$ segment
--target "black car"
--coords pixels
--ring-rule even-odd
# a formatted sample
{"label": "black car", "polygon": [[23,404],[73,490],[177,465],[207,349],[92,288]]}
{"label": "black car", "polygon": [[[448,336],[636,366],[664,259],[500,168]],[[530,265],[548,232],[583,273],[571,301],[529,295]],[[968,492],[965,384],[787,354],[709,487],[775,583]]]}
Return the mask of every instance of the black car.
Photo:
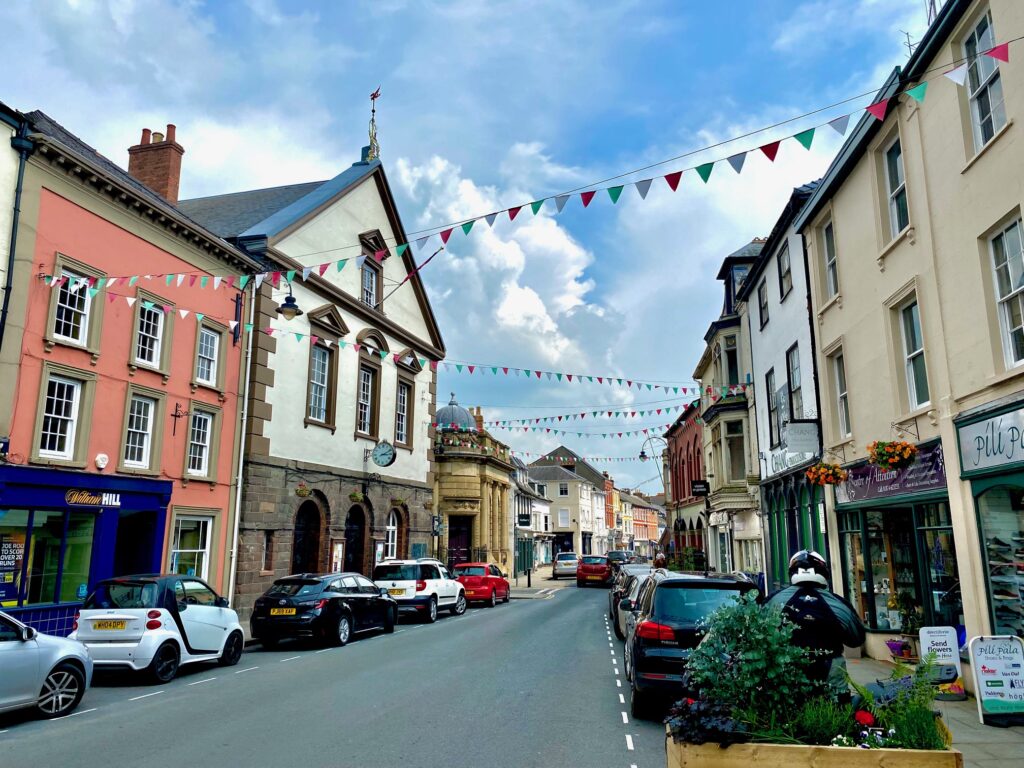
{"label": "black car", "polygon": [[653,708],[653,699],[666,699],[678,695],[687,658],[700,641],[699,623],[733,598],[757,588],[748,581],[726,574],[711,573],[706,575],[682,574],[659,569],[651,573],[641,588],[634,603],[625,598],[620,605],[621,610],[628,611],[624,658],[626,676],[630,684],[631,712],[635,718],[643,718]]}
{"label": "black car", "polygon": [[256,600],[250,622],[251,636],[260,641],[264,648],[272,648],[283,638],[312,637],[339,646],[345,645],[354,634],[372,630],[394,631],[398,613],[397,603],[386,592],[360,573],[306,574],[293,575],[276,580],[263,596]]}
{"label": "black car", "polygon": [[623,550],[612,550],[607,552],[607,556],[611,562],[613,569],[616,573],[621,566],[632,561],[633,554],[631,551]]}
{"label": "black car", "polygon": [[[612,625],[618,627],[619,611],[619,605],[622,599],[628,595],[628,584],[634,576],[651,573],[652,568],[646,565],[622,564],[614,576],[609,593],[609,607],[608,614]],[[619,634],[618,629],[615,634]]]}

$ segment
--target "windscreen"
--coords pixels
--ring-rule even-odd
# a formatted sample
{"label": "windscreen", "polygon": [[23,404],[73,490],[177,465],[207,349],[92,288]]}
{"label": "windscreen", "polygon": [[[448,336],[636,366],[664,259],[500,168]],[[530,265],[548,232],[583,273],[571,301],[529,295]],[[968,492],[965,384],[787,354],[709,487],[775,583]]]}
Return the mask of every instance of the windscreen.
{"label": "windscreen", "polygon": [[562,561],[574,561],[578,559],[577,555],[574,553],[561,553],[557,555],[557,560]]}
{"label": "windscreen", "polygon": [[300,597],[308,597],[319,595],[323,588],[323,584],[319,580],[297,579],[286,579],[275,582],[266,593],[267,596]]}
{"label": "windscreen", "polygon": [[742,590],[738,587],[716,588],[704,586],[669,583],[658,586],[655,595],[654,616],[660,621],[682,624],[694,624],[708,617],[716,610],[742,594]]}
{"label": "windscreen", "polygon": [[117,582],[100,583],[86,601],[84,605],[85,609],[135,609],[160,607],[157,603],[159,592],[158,584],[151,582],[130,582],[121,581]]}
{"label": "windscreen", "polygon": [[601,556],[585,556],[583,559],[583,563],[589,565],[607,565],[608,561],[607,557]]}
{"label": "windscreen", "polygon": [[465,567],[456,567],[455,572],[455,576],[485,576],[486,572],[485,568],[481,566],[469,566]]}
{"label": "windscreen", "polygon": [[378,565],[374,570],[373,578],[375,581],[388,580],[399,581],[397,580],[414,581],[419,580],[419,566],[415,564],[403,564],[394,563]]}
{"label": "windscreen", "polygon": [[619,562],[628,559],[626,553],[621,551],[610,551],[608,554],[608,558],[613,561]]}

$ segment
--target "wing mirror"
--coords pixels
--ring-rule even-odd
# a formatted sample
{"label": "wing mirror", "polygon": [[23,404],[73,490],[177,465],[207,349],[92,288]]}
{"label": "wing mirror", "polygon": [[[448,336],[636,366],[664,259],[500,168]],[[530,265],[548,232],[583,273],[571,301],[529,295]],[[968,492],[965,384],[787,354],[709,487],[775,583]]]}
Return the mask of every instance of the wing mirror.
{"label": "wing mirror", "polygon": [[621,611],[632,612],[634,608],[633,602],[627,598],[623,598],[619,604],[619,608]]}
{"label": "wing mirror", "polygon": [[379,587],[379,595],[382,596],[388,596],[389,593],[387,588],[383,587]]}
{"label": "wing mirror", "polygon": [[31,627],[24,627],[21,631],[21,638],[22,642],[26,642],[30,641],[35,638],[38,634],[37,630]]}
{"label": "wing mirror", "polygon": [[217,597],[215,601],[215,606],[221,608],[229,608],[229,602],[228,598],[224,597]]}

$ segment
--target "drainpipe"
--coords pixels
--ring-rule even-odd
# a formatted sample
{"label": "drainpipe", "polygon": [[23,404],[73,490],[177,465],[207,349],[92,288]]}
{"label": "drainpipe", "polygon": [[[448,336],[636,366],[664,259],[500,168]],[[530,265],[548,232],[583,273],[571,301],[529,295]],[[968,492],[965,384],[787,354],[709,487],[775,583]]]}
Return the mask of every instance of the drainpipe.
{"label": "drainpipe", "polygon": [[[242,506],[243,474],[246,445],[246,436],[249,395],[249,387],[254,329],[248,333],[246,345],[242,391],[243,395],[240,422],[241,438],[239,444],[239,453],[235,481],[236,489],[228,596],[229,600],[234,606],[234,596],[237,578],[238,549],[240,533],[240,521]],[[256,299],[255,280],[252,285],[248,324],[253,328]]]}
{"label": "drainpipe", "polygon": [[[13,275],[20,215],[20,206],[23,188],[24,174],[28,157],[34,149],[33,143],[27,138],[28,128],[27,122],[23,120],[17,124],[17,135],[11,139],[11,147],[19,153],[19,163],[13,209],[12,227],[5,279],[3,300],[0,312],[0,349],[2,349],[13,284]],[[3,119],[6,123],[11,124],[11,120]]]}
{"label": "drainpipe", "polygon": [[[820,391],[821,381],[818,370],[816,337],[813,306],[810,285],[810,276],[806,237],[800,232],[801,237],[806,293],[806,302],[811,349],[812,374],[814,378],[814,385],[815,404],[819,428],[818,451],[819,461],[824,459],[822,412]],[[829,560],[828,518],[826,513],[825,520],[825,527],[821,532],[826,551],[822,554]],[[815,503],[815,488],[811,486],[811,514],[818,515]],[[823,487],[821,503],[825,504],[825,491]],[[813,533],[814,526],[810,526]]]}

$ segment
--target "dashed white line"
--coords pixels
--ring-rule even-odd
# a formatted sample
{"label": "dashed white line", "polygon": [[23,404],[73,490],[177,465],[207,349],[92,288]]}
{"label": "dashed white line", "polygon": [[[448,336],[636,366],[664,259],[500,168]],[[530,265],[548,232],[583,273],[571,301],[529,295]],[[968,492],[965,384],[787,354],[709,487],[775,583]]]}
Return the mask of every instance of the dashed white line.
{"label": "dashed white line", "polygon": [[331,647],[333,648],[326,648],[315,651],[315,655],[335,650],[337,650],[338,649]]}
{"label": "dashed white line", "polygon": [[154,696],[159,695],[166,691],[161,690],[159,691],[153,692],[145,694],[135,697],[129,699],[129,701],[134,701]]}
{"label": "dashed white line", "polygon": [[630,734],[625,735],[627,747],[628,750],[633,751],[634,749],[633,740]]}
{"label": "dashed white line", "polygon": [[611,648],[610,653],[613,657],[615,654],[615,653],[614,649],[612,649]]}
{"label": "dashed white line", "polygon": [[630,768],[637,768],[637,766],[636,764],[632,764],[631,763]]}
{"label": "dashed white line", "polygon": [[258,669],[259,669],[259,666],[255,666],[251,667],[236,671],[235,674],[240,674]]}
{"label": "dashed white line", "polygon": [[279,663],[282,663],[287,662],[293,660],[299,659],[302,657],[299,655],[295,655],[297,656],[290,657],[283,659],[279,660]]}
{"label": "dashed white line", "polygon": [[619,701],[620,705],[625,703],[624,696],[621,692],[620,694],[618,694]]}
{"label": "dashed white line", "polygon": [[622,721],[624,724],[628,724],[627,712],[623,711],[621,713]]}
{"label": "dashed white line", "polygon": [[215,677],[204,679],[186,684],[191,687],[197,685],[209,682],[218,679]]}
{"label": "dashed white line", "polygon": [[615,675],[619,675],[619,670],[616,666],[614,669],[614,673]]}
{"label": "dashed white line", "polygon": [[608,644],[610,648],[612,648],[614,647],[612,642],[610,640]]}
{"label": "dashed white line", "polygon": [[394,634],[398,634],[403,632],[407,630],[403,629],[400,629],[402,630],[395,630]]}
{"label": "dashed white line", "polygon": [[71,714],[62,717],[54,718],[53,721],[66,719],[72,717],[84,714],[91,712],[96,711],[97,708],[91,708],[89,709],[77,711]]}
{"label": "dashed white line", "polygon": [[617,679],[615,680],[617,688],[622,686],[621,680]]}
{"label": "dashed white line", "polygon": [[0,735],[1,735],[8,732],[8,730],[6,729],[4,730],[0,730]]}

